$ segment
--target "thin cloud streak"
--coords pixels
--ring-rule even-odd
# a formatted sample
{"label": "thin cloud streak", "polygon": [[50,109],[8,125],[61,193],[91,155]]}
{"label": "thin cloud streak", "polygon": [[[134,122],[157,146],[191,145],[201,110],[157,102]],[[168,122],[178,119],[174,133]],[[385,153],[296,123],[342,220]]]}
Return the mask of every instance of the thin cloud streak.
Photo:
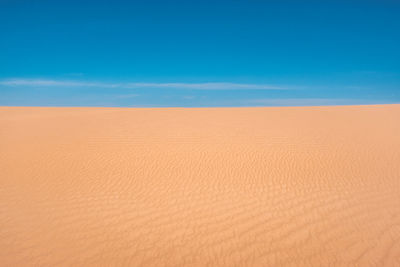
{"label": "thin cloud streak", "polygon": [[288,88],[277,86],[262,84],[247,84],[231,83],[221,82],[219,83],[128,83],[126,87],[137,88],[149,87],[158,88],[165,88],[188,89],[211,90],[223,90],[242,89],[275,90],[279,90],[288,89]]}
{"label": "thin cloud streak", "polygon": [[4,80],[0,81],[0,85],[11,86],[30,86],[35,87],[39,86],[50,87],[104,87],[111,88],[119,86],[117,85],[119,84],[105,83],[94,82],[78,81],[63,81],[65,80],[59,81],[55,80],[35,79],[7,79],[9,80]]}
{"label": "thin cloud streak", "polygon": [[37,87],[41,86],[46,87],[90,87],[113,88],[158,88],[179,89],[202,90],[274,90],[286,90],[290,88],[266,84],[249,84],[239,83],[221,82],[199,83],[147,83],[143,82],[129,83],[113,83],[101,82],[79,81],[54,80],[40,79],[8,79],[6,80],[0,80],[0,85],[7,86],[22,86]]}

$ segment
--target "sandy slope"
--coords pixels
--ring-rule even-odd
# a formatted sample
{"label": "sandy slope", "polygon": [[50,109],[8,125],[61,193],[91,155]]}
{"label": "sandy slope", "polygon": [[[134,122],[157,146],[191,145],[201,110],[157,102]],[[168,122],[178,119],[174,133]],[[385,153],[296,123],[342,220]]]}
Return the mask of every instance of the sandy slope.
{"label": "sandy slope", "polygon": [[107,108],[0,108],[0,266],[56,266],[61,265],[84,266],[120,265],[135,266],[400,266],[400,105],[374,106],[270,108],[142,109]]}

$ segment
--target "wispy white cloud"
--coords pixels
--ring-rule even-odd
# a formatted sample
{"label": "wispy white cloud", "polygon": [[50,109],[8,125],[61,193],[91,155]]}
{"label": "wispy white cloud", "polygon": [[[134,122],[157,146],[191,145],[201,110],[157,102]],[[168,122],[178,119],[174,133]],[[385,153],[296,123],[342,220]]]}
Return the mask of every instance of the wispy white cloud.
{"label": "wispy white cloud", "polygon": [[222,82],[198,83],[158,83],[136,82],[127,82],[117,83],[103,82],[81,81],[58,80],[44,79],[8,79],[4,80],[0,80],[0,85],[7,86],[43,87],[90,87],[113,88],[158,88],[179,89],[202,90],[246,90],[282,90],[289,89],[288,87],[265,84],[238,83]]}
{"label": "wispy white cloud", "polygon": [[119,84],[107,83],[99,82],[77,81],[58,80],[38,79],[9,79],[5,80],[0,80],[0,85],[13,86],[29,86],[36,87],[40,86],[45,87],[110,87],[110,88],[119,86]]}
{"label": "wispy white cloud", "polygon": [[117,99],[127,99],[137,97],[141,95],[138,94],[124,94],[122,95],[118,95],[114,97]]}
{"label": "wispy white cloud", "polygon": [[218,82],[213,83],[130,83],[126,84],[127,87],[136,88],[164,88],[187,89],[210,90],[229,90],[236,89],[271,90],[278,90],[289,89],[284,87],[272,85],[264,84],[246,84],[238,83]]}

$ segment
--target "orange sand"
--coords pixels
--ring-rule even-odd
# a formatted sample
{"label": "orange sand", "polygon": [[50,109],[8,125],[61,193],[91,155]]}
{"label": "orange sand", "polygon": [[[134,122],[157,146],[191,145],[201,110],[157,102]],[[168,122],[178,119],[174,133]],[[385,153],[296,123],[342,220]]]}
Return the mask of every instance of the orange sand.
{"label": "orange sand", "polygon": [[275,266],[400,266],[400,105],[368,106],[265,108],[138,109],[134,108],[40,108],[0,107],[0,266]]}

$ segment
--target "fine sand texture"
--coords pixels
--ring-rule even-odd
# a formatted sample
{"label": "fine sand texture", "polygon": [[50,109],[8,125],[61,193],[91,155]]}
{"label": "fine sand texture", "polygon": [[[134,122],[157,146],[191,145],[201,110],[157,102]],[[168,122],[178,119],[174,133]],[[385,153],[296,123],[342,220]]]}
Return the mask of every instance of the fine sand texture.
{"label": "fine sand texture", "polygon": [[400,266],[400,105],[366,106],[245,108],[77,108],[0,107],[0,266]]}

